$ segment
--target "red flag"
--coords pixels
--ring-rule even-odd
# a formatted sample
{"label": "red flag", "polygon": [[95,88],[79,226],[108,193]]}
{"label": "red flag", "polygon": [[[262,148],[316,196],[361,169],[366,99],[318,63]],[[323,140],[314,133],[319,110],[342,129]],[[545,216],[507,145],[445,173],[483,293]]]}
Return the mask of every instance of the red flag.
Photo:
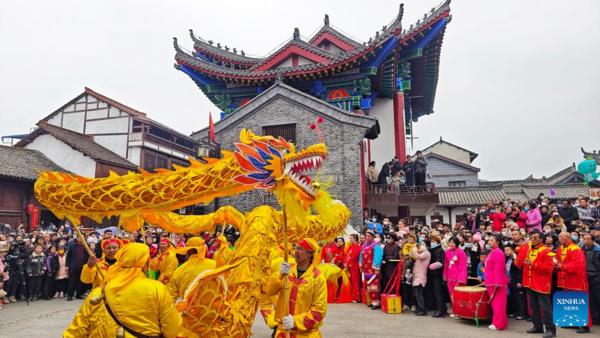
{"label": "red flag", "polygon": [[211,113],[209,113],[209,139],[216,143],[216,140],[214,132],[214,124],[213,122]]}

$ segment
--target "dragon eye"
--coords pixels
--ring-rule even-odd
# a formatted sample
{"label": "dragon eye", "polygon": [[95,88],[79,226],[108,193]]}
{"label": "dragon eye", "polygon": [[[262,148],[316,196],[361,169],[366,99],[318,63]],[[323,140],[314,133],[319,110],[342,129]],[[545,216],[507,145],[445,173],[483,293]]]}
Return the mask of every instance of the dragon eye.
{"label": "dragon eye", "polygon": [[286,149],[283,149],[281,152],[282,155],[286,155],[290,152]]}

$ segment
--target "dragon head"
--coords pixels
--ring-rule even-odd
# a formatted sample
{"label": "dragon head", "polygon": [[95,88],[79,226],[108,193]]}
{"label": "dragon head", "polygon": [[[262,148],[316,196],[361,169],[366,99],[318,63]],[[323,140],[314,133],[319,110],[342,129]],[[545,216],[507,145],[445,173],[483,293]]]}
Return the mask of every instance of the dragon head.
{"label": "dragon head", "polygon": [[579,163],[577,167],[579,173],[583,175],[596,173],[597,168],[597,164],[595,160],[589,158]]}
{"label": "dragon head", "polygon": [[322,143],[312,145],[301,151],[296,152],[295,146],[281,137],[277,139],[271,136],[256,136],[249,130],[241,130],[240,143],[235,144],[238,150],[234,153],[239,165],[246,173],[236,176],[233,181],[247,185],[252,185],[258,189],[266,189],[274,192],[280,197],[283,192],[293,194],[295,200],[302,203],[302,207],[306,211],[315,200],[320,186],[308,175],[309,171],[317,172],[327,155],[327,147]]}

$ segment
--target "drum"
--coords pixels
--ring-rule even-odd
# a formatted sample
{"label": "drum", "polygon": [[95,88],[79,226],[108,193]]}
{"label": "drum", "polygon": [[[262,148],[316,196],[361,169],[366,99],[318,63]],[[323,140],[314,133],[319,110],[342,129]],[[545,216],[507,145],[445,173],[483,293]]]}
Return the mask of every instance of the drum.
{"label": "drum", "polygon": [[453,308],[453,314],[462,318],[475,319],[487,319],[491,317],[491,309],[489,303],[490,298],[486,288],[485,287],[471,286],[460,286],[455,288],[452,296],[454,301]]}

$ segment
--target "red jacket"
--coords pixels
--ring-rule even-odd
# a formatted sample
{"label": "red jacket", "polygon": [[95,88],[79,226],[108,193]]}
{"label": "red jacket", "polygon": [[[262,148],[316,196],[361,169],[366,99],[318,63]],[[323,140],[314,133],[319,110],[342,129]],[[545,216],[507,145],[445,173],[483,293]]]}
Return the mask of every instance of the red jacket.
{"label": "red jacket", "polygon": [[[522,229],[526,228],[527,215],[526,213],[521,211],[521,212],[518,213],[519,217],[514,221],[518,224],[519,229],[524,228]],[[515,214],[514,212],[513,214]]]}
{"label": "red jacket", "polygon": [[499,232],[501,231],[503,226],[506,219],[506,214],[503,212],[497,212],[493,213],[489,214],[490,221],[493,221],[493,225],[492,223],[494,233],[495,232]]}
{"label": "red jacket", "polygon": [[331,244],[332,245],[326,244],[322,249],[321,254],[321,258],[322,262],[329,263],[331,263],[332,262],[327,260],[327,256],[328,252],[332,252],[334,256],[334,260],[339,253],[339,250],[336,244],[335,243]]}
{"label": "red jacket", "polygon": [[[530,241],[527,245],[522,245],[520,248],[516,263],[517,268],[523,267],[523,286],[531,289],[539,293],[550,294],[552,290],[552,274],[554,266],[553,260],[555,255],[551,250],[545,247],[543,243],[541,243],[533,249]],[[526,258],[529,258],[532,264],[525,264]]]}
{"label": "red jacket", "polygon": [[346,254],[346,247],[338,247],[338,253],[335,257],[334,259],[334,263],[339,267],[343,269],[343,265],[345,260]]}
{"label": "red jacket", "polygon": [[357,271],[361,270],[360,269],[359,260],[361,250],[361,246],[359,244],[349,245],[346,255],[344,264],[348,267],[348,270]]}
{"label": "red jacket", "polygon": [[588,284],[586,270],[586,259],[584,251],[578,246],[571,241],[565,246],[560,246],[557,251],[556,258],[559,264],[559,268],[557,282],[558,287],[570,290],[584,291],[588,290]]}

